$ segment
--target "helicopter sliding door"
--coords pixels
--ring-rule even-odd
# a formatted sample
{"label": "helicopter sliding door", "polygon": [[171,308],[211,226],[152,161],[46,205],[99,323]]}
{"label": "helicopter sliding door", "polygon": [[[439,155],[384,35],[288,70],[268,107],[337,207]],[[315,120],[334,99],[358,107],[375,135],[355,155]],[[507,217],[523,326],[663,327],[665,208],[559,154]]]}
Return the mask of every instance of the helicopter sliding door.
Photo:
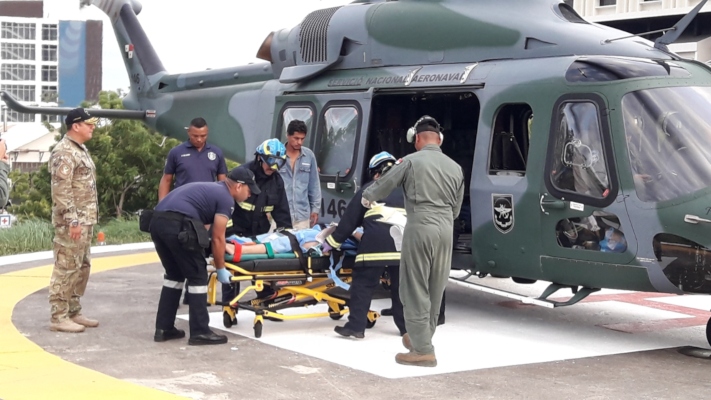
{"label": "helicopter sliding door", "polygon": [[[436,119],[442,127],[444,139],[441,146],[442,151],[462,167],[465,180],[465,195],[460,216],[455,222],[454,240],[455,244],[453,263],[453,268],[463,268],[471,264],[472,243],[471,202],[469,192],[480,108],[479,100],[472,91],[445,89],[430,89],[425,91],[421,90],[415,91],[406,91],[380,92],[374,96],[372,104],[372,115],[366,149],[365,160],[382,151],[388,151],[397,158],[415,152],[414,144],[406,142],[406,132],[422,115],[428,115]],[[368,179],[367,170],[363,169],[363,183]],[[460,254],[463,262],[456,262]]]}
{"label": "helicopter sliding door", "polygon": [[361,185],[359,172],[362,168],[365,141],[361,139],[363,130],[368,124],[371,91],[366,92],[297,94],[278,96],[276,100],[276,124],[275,129],[276,135],[280,140],[286,141],[288,123],[294,120],[303,120],[309,129],[304,145],[312,150],[316,156],[317,166],[301,164],[295,167],[307,174],[311,168],[318,168],[322,198],[320,209],[319,222],[326,223],[339,220],[345,211],[347,204]]}
{"label": "helicopter sliding door", "polygon": [[[595,276],[603,271],[603,267],[629,263],[636,255],[636,242],[626,207],[624,196],[619,187],[606,104],[600,95],[566,95],[554,105],[546,167],[539,200],[541,223],[541,238],[544,255],[541,259],[541,266],[545,275],[557,277],[559,282],[565,282],[565,275],[574,273],[587,273],[590,277],[590,286],[595,286]],[[568,260],[577,260],[573,264]]]}

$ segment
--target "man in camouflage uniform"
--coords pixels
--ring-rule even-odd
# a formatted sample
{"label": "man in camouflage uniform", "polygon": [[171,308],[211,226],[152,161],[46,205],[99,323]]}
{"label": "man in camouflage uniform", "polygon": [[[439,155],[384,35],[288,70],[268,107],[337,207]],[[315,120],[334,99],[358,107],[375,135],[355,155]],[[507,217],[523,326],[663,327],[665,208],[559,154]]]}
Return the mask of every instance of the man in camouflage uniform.
{"label": "man in camouflage uniform", "polygon": [[81,310],[80,299],[86,288],[91,268],[90,249],[93,232],[93,225],[97,223],[98,211],[95,170],[95,166],[84,144],[91,139],[97,118],[91,117],[86,110],[79,108],[70,111],[66,118],[67,133],[53,149],[49,162],[52,192],[52,221],[55,228],[54,246],[53,250],[55,262],[49,288],[49,300],[51,308],[51,331],[80,333],[87,327],[97,327],[99,323],[82,315]]}
{"label": "man in camouflage uniform", "polygon": [[437,365],[432,338],[436,329],[441,302],[451,266],[453,242],[453,221],[459,215],[464,193],[464,180],[462,168],[439,149],[443,139],[440,125],[432,117],[424,116],[408,131],[407,140],[414,143],[417,152],[398,160],[388,173],[362,192],[362,205],[369,209],[372,202],[383,199],[397,187],[403,187],[407,220],[402,241],[399,283],[407,333],[403,336],[402,343],[410,352],[396,354],[396,362],[400,364],[433,367]]}

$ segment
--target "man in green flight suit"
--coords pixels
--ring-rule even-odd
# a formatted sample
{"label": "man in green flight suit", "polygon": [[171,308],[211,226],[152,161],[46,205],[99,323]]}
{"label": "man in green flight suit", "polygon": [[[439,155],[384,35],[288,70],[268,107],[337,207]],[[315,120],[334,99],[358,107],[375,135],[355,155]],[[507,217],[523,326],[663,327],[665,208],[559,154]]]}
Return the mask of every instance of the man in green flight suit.
{"label": "man in green flight suit", "polygon": [[451,266],[453,242],[453,220],[459,215],[464,193],[464,179],[461,167],[439,149],[443,139],[440,126],[434,118],[424,115],[407,133],[408,142],[414,142],[417,152],[400,159],[389,172],[363,192],[362,205],[368,208],[376,201],[384,198],[397,187],[403,187],[407,220],[402,243],[400,267],[400,295],[403,305],[407,331],[402,340],[409,352],[396,354],[396,362],[400,364],[433,367],[437,364],[432,340],[437,324],[439,309]]}

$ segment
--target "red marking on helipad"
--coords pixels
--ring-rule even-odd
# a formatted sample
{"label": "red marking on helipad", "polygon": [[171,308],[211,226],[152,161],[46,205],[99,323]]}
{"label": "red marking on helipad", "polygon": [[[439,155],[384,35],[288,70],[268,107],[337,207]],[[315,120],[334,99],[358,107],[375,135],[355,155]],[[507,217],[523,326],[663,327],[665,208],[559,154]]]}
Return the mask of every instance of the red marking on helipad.
{"label": "red marking on helipad", "polygon": [[[687,316],[687,317],[676,318],[661,320],[597,325],[604,328],[616,331],[630,333],[649,332],[706,325],[710,316],[708,311],[651,300],[652,299],[671,297],[676,297],[677,295],[662,293],[633,292],[635,293],[610,294],[594,295],[581,301],[581,303],[592,303],[608,301],[614,301],[642,306],[659,310],[673,312]],[[518,308],[531,306],[515,301],[506,301],[497,304],[508,308]],[[568,297],[550,299],[554,301],[565,301],[570,298]]]}

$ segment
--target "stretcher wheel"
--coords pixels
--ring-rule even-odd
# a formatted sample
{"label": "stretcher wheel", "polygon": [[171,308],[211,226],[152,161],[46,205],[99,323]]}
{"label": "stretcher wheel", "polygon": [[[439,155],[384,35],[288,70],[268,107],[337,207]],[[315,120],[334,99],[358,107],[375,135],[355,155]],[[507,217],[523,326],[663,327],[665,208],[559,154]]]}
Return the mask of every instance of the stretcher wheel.
{"label": "stretcher wheel", "polygon": [[237,325],[237,319],[232,317],[228,312],[223,312],[223,324],[225,328],[230,328],[235,325]]}
{"label": "stretcher wheel", "polygon": [[338,313],[330,313],[329,316],[332,320],[340,320],[343,316],[342,314]]}
{"label": "stretcher wheel", "polygon": [[378,320],[374,320],[372,321],[368,320],[366,324],[366,328],[369,329],[373,328],[375,325],[377,321]]}
{"label": "stretcher wheel", "polygon": [[257,321],[254,325],[254,334],[256,338],[260,338],[262,335],[262,331],[263,325],[262,321]]}

